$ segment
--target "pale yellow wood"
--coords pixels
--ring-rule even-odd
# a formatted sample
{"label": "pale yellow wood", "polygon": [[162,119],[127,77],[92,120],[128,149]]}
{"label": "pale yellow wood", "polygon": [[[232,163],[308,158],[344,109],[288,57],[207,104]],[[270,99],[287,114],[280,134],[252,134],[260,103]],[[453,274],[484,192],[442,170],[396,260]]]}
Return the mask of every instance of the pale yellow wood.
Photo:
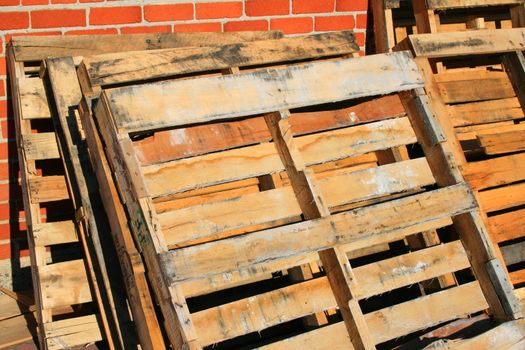
{"label": "pale yellow wood", "polygon": [[61,200],[69,198],[69,195],[65,178],[61,175],[52,175],[54,176],[33,177],[29,179],[29,193],[32,203],[39,203],[55,201]]}
{"label": "pale yellow wood", "polygon": [[453,105],[447,107],[454,127],[472,125],[520,119],[524,117],[524,113],[519,104],[519,102],[516,97],[508,99],[502,99],[485,101],[463,104]]}
{"label": "pale yellow wood", "polygon": [[494,6],[510,5],[514,5],[523,4],[523,0],[427,0],[428,8],[433,9],[443,10],[455,8],[481,7]]}
{"label": "pale yellow wood", "polygon": [[24,313],[28,312],[28,306],[25,305],[19,302],[15,299],[8,295],[4,294],[0,296],[0,321],[9,318],[17,316]]}
{"label": "pale yellow wood", "polygon": [[24,151],[28,160],[33,160],[56,159],[60,157],[58,146],[55,133],[51,132],[46,133],[39,133],[22,135],[22,139]]}
{"label": "pale yellow wood", "polygon": [[85,264],[82,260],[73,260],[39,267],[38,269],[42,293],[42,304],[43,308],[53,308],[90,302],[92,298],[86,271]]}
{"label": "pale yellow wood", "polygon": [[78,237],[76,231],[75,226],[73,221],[61,221],[59,222],[55,222],[36,224],[33,225],[33,233],[35,245],[40,246],[49,246],[57,244],[69,243],[78,241]]}
{"label": "pale yellow wood", "polygon": [[46,342],[49,350],[65,349],[76,346],[93,343],[102,340],[102,335],[95,315],[89,315],[52,322],[45,325]]}
{"label": "pale yellow wood", "polygon": [[6,319],[0,321],[0,349],[9,348],[17,344],[29,341],[33,339],[33,335],[32,330],[34,330],[36,326],[33,321],[32,323],[29,318],[34,316],[20,315]]}
{"label": "pale yellow wood", "polygon": [[40,119],[51,118],[51,113],[49,109],[48,103],[44,87],[43,82],[40,78],[37,77],[33,78],[22,78],[18,80],[21,108],[21,115],[22,119]]}

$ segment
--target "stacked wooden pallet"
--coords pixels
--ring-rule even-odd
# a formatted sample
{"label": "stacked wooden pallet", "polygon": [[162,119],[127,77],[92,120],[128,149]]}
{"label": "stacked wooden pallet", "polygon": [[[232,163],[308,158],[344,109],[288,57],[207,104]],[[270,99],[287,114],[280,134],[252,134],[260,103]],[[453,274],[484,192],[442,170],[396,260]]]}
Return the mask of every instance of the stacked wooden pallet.
{"label": "stacked wooden pallet", "polygon": [[[102,40],[87,39],[49,43],[50,47],[64,47],[59,53],[24,59],[15,42],[10,48],[10,64],[20,70],[13,91],[26,105],[47,107],[48,138],[34,149],[53,148],[64,169],[64,187],[72,202],[71,226],[83,243],[82,258],[96,329],[93,333],[79,327],[55,336],[52,325],[65,319],[72,323],[87,310],[70,307],[79,300],[68,300],[69,314],[38,307],[39,325],[42,346],[47,348],[85,344],[102,338],[110,348],[137,348],[121,314],[133,320],[142,349],[256,348],[271,349],[392,348],[401,345],[410,348],[471,348],[480,344],[503,349],[522,346],[525,333],[518,302],[495,247],[491,243],[476,196],[461,173],[463,157],[443,118],[435,118],[436,102],[428,80],[408,52],[358,58],[352,33],[343,32],[266,40],[277,34],[179,35],[131,40],[109,36]],[[57,273],[43,286],[41,268],[57,264],[34,259],[35,294],[40,301],[49,286],[77,285],[73,269]],[[482,322],[491,322],[491,330],[471,339],[452,343],[445,340],[458,330]],[[122,284],[109,273],[108,226],[123,276]],[[119,287],[126,290],[131,310],[117,308],[110,298]],[[52,244],[36,244],[35,218],[28,216],[33,255]],[[23,157],[32,149],[23,141],[30,132],[18,127],[22,165],[32,164]],[[17,82],[31,78],[40,86],[30,95]],[[32,203],[29,184],[24,180],[26,204]],[[46,176],[26,172],[26,179]],[[212,41],[217,46],[200,46]],[[152,300],[160,306],[157,314]]]}

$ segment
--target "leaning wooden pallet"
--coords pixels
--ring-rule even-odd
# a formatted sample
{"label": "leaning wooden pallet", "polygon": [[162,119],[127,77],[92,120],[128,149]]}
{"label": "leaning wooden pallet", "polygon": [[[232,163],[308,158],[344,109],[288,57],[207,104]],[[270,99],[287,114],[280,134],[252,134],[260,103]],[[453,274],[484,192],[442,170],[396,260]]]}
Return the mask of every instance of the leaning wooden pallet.
{"label": "leaning wooden pallet", "polygon": [[459,31],[473,29],[488,29],[520,27],[525,27],[525,2],[521,0],[372,0],[372,7],[374,22],[375,44],[376,52],[390,52],[394,46],[401,42],[409,35],[414,34]]}
{"label": "leaning wooden pallet", "polygon": [[[462,173],[477,193],[482,209],[488,216],[488,227],[492,240],[499,246],[510,273],[510,278],[515,287],[522,287],[525,281],[523,248],[525,235],[524,218],[525,142],[525,122],[523,86],[525,80],[524,61],[521,51],[525,45],[525,29],[510,29],[506,30],[491,30],[410,36],[400,48],[411,48],[421,69],[425,75],[427,92],[431,97],[431,102],[448,135],[456,141],[456,153]],[[484,66],[489,56],[494,65],[504,65],[507,72]],[[437,61],[445,67],[453,65],[439,74],[430,66]],[[472,62],[483,62],[481,69]],[[458,60],[466,65],[457,65]]]}
{"label": "leaning wooden pallet", "polygon": [[[150,48],[170,47],[187,43],[202,44],[212,40],[234,42],[241,39],[278,37],[278,32],[265,33],[241,33],[232,35],[214,34],[141,35],[124,37],[116,36],[38,38],[14,38],[9,49],[9,61],[13,87],[20,158],[24,198],[32,263],[39,329],[39,337],[42,348],[59,348],[84,344],[100,340],[104,336],[112,348],[111,333],[101,304],[100,291],[96,282],[90,255],[83,255],[88,259],[72,260],[70,256],[79,258],[82,250],[77,250],[77,255],[71,255],[71,242],[78,242],[77,231],[80,235],[85,254],[89,252],[89,243],[93,244],[95,264],[101,267],[103,288],[110,300],[105,304],[113,314],[115,309],[111,296],[119,291],[118,280],[113,278],[110,286],[101,255],[97,226],[103,218],[97,217],[95,224],[85,197],[79,199],[79,190],[75,170],[70,168],[61,153],[75,151],[67,148],[59,151],[43,82],[35,75],[39,70],[40,61],[46,57],[59,54],[76,55],[110,52],[121,49],[142,50]],[[44,222],[40,215],[40,204],[73,199],[68,205],[70,214],[57,222]],[[63,314],[70,311],[70,305],[85,304],[93,300],[92,292],[102,313],[96,320],[96,306],[92,307],[93,315],[74,318],[64,318]],[[151,314],[153,309],[145,281],[138,283],[142,287],[139,291],[145,310]],[[45,254],[46,248],[55,253],[65,250],[61,262],[48,264],[48,258]],[[163,345],[159,329],[155,333],[154,325],[156,319],[152,316],[149,338],[157,339]],[[62,158],[67,171],[61,175],[45,176],[59,167]],[[140,259],[135,259],[132,266],[137,270],[137,275],[128,276],[127,282],[136,278],[140,280]],[[118,337],[120,342],[128,347],[133,337]],[[89,220],[91,242],[85,240],[86,225]],[[46,131],[35,134],[32,130],[37,129]],[[121,303],[125,302],[121,295],[116,300]],[[81,273],[86,263],[88,273]],[[60,322],[52,319],[62,314]],[[86,313],[86,305],[83,305],[82,315]],[[99,329],[99,324],[103,325],[103,332]],[[74,195],[69,197],[68,188]],[[70,293],[77,289],[79,293]],[[61,143],[66,148],[68,143]],[[118,263],[109,266],[117,267]]]}
{"label": "leaning wooden pallet", "polygon": [[[167,332],[174,347],[200,348],[207,345],[276,348],[305,346],[312,348],[342,347],[370,348],[398,337],[488,308],[497,320],[512,319],[520,313],[509,283],[498,278],[501,268],[485,234],[474,197],[462,180],[445,140],[430,116],[426,97],[416,90],[424,85],[416,66],[406,53],[322,62],[220,76],[168,81],[103,90],[94,110],[107,155],[148,268],[156,278],[152,281],[169,327]],[[190,125],[222,123],[225,119],[240,122],[262,114],[273,142],[258,142],[235,148],[219,147],[204,154],[147,165],[140,164],[134,142],[162,130],[181,130]],[[349,124],[337,130],[323,130],[295,138],[289,124],[294,108],[342,109],[349,100],[400,92],[409,117],[381,120],[361,125]],[[352,269],[343,253],[381,243],[397,241],[417,232],[451,226],[452,220],[469,254],[470,261],[458,240],[412,253],[395,255],[388,259],[380,259]],[[251,193],[209,203],[164,211],[159,204],[177,199],[177,194],[283,172],[290,186],[261,188]],[[208,286],[223,280],[235,280],[237,286],[252,283],[256,277],[320,259],[327,274],[299,283],[285,283],[286,279],[258,281],[265,288],[239,294],[230,288],[213,305],[206,293]],[[349,160],[417,142],[422,146],[429,159],[417,158],[354,171],[314,172],[319,164]],[[429,295],[417,294],[405,302],[393,305],[381,294],[449,273],[462,271],[470,267],[474,270],[477,280],[462,280],[459,286]],[[309,331],[297,330],[301,335],[291,337],[289,324],[304,316],[335,307],[340,306],[343,321]],[[374,295],[380,306],[367,312],[362,306]],[[262,344],[250,337],[263,332],[274,333]],[[419,191],[436,184],[438,188]],[[368,205],[371,199],[380,204]]]}

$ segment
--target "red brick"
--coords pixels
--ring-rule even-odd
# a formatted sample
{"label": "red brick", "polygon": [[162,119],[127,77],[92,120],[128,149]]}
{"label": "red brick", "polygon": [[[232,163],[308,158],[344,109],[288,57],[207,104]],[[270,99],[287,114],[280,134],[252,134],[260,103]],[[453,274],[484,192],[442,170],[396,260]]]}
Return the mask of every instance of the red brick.
{"label": "red brick", "polygon": [[102,2],[105,0],[79,0],[80,3],[84,3],[97,2]]}
{"label": "red brick", "polygon": [[178,4],[156,5],[148,5],[144,7],[144,17],[146,21],[153,22],[165,21],[186,20],[190,20],[194,18],[194,9],[193,4]]}
{"label": "red brick", "polygon": [[2,97],[6,95],[5,90],[5,80],[0,80],[0,97]]}
{"label": "red brick", "polygon": [[316,17],[315,22],[315,31],[330,31],[355,29],[355,20],[354,16],[348,15],[346,16],[336,16]]}
{"label": "red brick", "polygon": [[86,26],[86,17],[85,10],[66,10],[47,10],[31,11],[31,24],[33,28],[50,28],[63,27]]}
{"label": "red brick", "polygon": [[137,6],[129,6],[127,7],[121,7],[99,8],[92,8],[90,11],[90,24],[95,25],[118,24],[137,23],[141,22],[142,18],[141,8]]}
{"label": "red brick", "polygon": [[0,184],[0,201],[8,201],[9,199],[10,193],[9,184]]}
{"label": "red brick", "polygon": [[11,257],[11,245],[9,244],[4,244],[0,245],[0,260],[4,260],[12,258]]}
{"label": "red brick", "polygon": [[6,139],[10,137],[13,138],[15,137],[14,122],[13,120],[12,120],[5,119],[0,122],[1,130],[2,128],[1,133],[3,138]]}
{"label": "red brick", "polygon": [[336,0],[336,11],[367,11],[368,7],[368,0]]}
{"label": "red brick", "polygon": [[22,0],[22,5],[47,5],[49,2],[49,0]]}
{"label": "red brick", "polygon": [[292,13],[296,14],[309,13],[313,13],[334,12],[334,0],[314,0],[316,1],[308,0],[292,0]]}
{"label": "red brick", "polygon": [[2,75],[6,75],[7,69],[7,62],[5,57],[0,57],[0,76]]}
{"label": "red brick", "polygon": [[66,35],[90,35],[111,34],[118,34],[118,32],[116,28],[109,28],[107,29],[94,29],[78,30],[74,30],[65,32]]}
{"label": "red brick", "polygon": [[75,3],[78,1],[76,0],[51,0],[51,3],[54,4],[64,4]]}
{"label": "red brick", "polygon": [[167,32],[171,32],[171,25],[166,25],[164,26],[151,26],[129,27],[121,28],[121,33],[124,34],[147,33],[154,33]]}
{"label": "red brick", "polygon": [[272,19],[270,22],[270,30],[281,30],[286,34],[307,33],[313,31],[313,19],[310,17],[305,17],[301,18],[286,18]]}
{"label": "red brick", "polygon": [[15,6],[20,4],[20,0],[0,0],[0,6]]}
{"label": "red brick", "polygon": [[174,25],[174,32],[221,32],[222,30],[222,24],[219,22],[212,22],[210,23],[196,23],[186,24]]}
{"label": "red brick", "polygon": [[7,118],[8,110],[8,101],[6,100],[0,100],[0,119],[4,119]]}
{"label": "red brick", "polygon": [[356,42],[358,46],[364,46],[365,44],[365,34],[361,32],[357,33],[354,33]]}
{"label": "red brick", "polygon": [[[10,202],[0,203],[0,221],[4,221],[9,220],[9,221],[19,223],[20,219],[24,217],[23,206],[21,202],[15,201]],[[0,240],[4,239],[8,239],[9,237],[4,238],[0,237]],[[5,227],[3,224],[1,227]],[[0,229],[0,235],[2,230]]]}
{"label": "red brick", "polygon": [[208,19],[231,18],[237,18],[242,16],[243,6],[242,2],[221,2],[217,3],[196,3],[196,19]]}
{"label": "red brick", "polygon": [[366,29],[367,27],[367,14],[359,14],[355,17],[357,17],[357,22],[356,20],[357,28],[363,29]]}
{"label": "red brick", "polygon": [[[9,180],[10,176],[9,171],[9,163],[3,160],[0,160],[5,162],[0,162],[0,181],[5,181]],[[1,214],[1,210],[0,212]]]}
{"label": "red brick", "polygon": [[4,12],[0,14],[0,30],[19,29],[24,29],[29,27],[29,16],[28,12]]}
{"label": "red brick", "polygon": [[245,9],[246,15],[251,16],[264,16],[281,15],[285,15],[289,14],[290,10],[290,4],[289,0],[247,0],[245,3]]}
{"label": "red brick", "polygon": [[238,21],[228,22],[224,24],[224,32],[241,31],[268,31],[268,20],[257,20],[255,21]]}
{"label": "red brick", "polygon": [[0,36],[0,53],[3,53],[4,47],[2,38]]}

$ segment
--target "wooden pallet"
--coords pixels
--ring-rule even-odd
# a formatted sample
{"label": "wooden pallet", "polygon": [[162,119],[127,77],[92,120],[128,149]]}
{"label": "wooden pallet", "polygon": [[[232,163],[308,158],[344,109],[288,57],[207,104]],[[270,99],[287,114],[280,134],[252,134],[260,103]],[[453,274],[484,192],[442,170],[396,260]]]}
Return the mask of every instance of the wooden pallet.
{"label": "wooden pallet", "polygon": [[[125,316],[121,306],[125,302],[124,287],[114,275],[109,279],[105,262],[111,261],[109,270],[118,268],[118,262],[110,260],[115,254],[102,252],[104,238],[108,240],[108,235],[101,235],[99,231],[105,220],[98,207],[90,205],[96,187],[87,190],[90,179],[86,181],[81,170],[85,164],[78,155],[79,150],[85,151],[67,126],[71,125],[66,105],[75,97],[70,94],[62,94],[60,83],[50,77],[51,86],[47,90],[38,74],[41,60],[52,55],[78,56],[82,54],[113,52],[120,49],[137,50],[171,47],[191,43],[195,45],[207,43],[211,40],[228,43],[244,39],[249,40],[279,37],[279,32],[264,33],[214,34],[194,34],[81,37],[14,38],[9,47],[8,56],[12,86],[24,201],[30,248],[41,348],[60,348],[91,343],[105,338],[110,348],[124,346],[128,348],[133,341],[133,335],[117,329]],[[141,288],[132,290],[143,299],[144,312],[149,312],[152,320],[156,321],[145,278],[140,279],[141,263],[139,258],[131,265],[137,273],[128,277],[127,282],[134,280]],[[59,209],[64,213],[60,220],[50,222],[41,216],[41,208],[58,201],[66,202]],[[159,328],[156,332],[151,328],[148,338],[158,338],[163,345]],[[50,250],[53,257],[62,252],[59,263],[50,259],[46,251]],[[48,98],[52,99],[56,97],[56,105],[48,106]],[[112,341],[112,336],[119,338]],[[121,251],[122,256],[128,253]]]}
{"label": "wooden pallet", "polygon": [[[525,239],[524,223],[525,137],[525,122],[523,86],[525,79],[523,54],[519,51],[524,47],[525,29],[510,29],[506,30],[488,30],[465,33],[453,33],[410,36],[402,47],[410,46],[420,67],[425,73],[427,91],[432,97],[432,104],[451,139],[455,139],[457,156],[463,174],[476,192],[483,210],[488,217],[488,228],[493,242],[499,246],[510,273],[510,279],[517,288],[523,287],[525,282],[523,246]],[[486,57],[490,57],[496,66],[503,64],[507,71],[484,66],[476,67],[475,62],[485,62]],[[436,60],[448,69],[438,73],[432,67]],[[458,62],[469,62],[467,67],[457,66]],[[467,42],[479,44],[468,45]]]}
{"label": "wooden pallet", "polygon": [[413,34],[447,32],[477,29],[494,29],[501,28],[505,29],[521,27],[525,27],[525,2],[521,0],[394,0],[372,0],[372,7],[374,18],[375,46],[377,52],[389,52],[396,45],[402,41],[409,35]]}
{"label": "wooden pallet", "polygon": [[[488,308],[497,319],[515,318],[520,311],[510,285],[495,271],[501,270],[478,213],[476,201],[457,169],[449,145],[431,117],[426,96],[419,92],[424,83],[414,63],[406,53],[361,58],[343,59],[242,72],[235,74],[173,80],[103,89],[95,106],[95,118],[118,189],[130,218],[133,234],[140,245],[166,324],[168,337],[174,347],[237,346],[272,348],[313,348],[342,347],[371,348],[401,336]],[[189,127],[219,130],[240,125],[257,117],[269,136],[239,135],[236,139],[182,158],[176,154],[200,147],[184,144],[157,160],[143,163],[145,139],[177,134],[184,138]],[[345,254],[363,248],[398,241],[416,233],[450,226],[452,222],[462,241],[450,238],[446,244],[430,247],[417,252],[370,258],[352,269]],[[352,100],[399,92],[409,117],[384,118],[364,124],[356,122],[348,112]],[[416,294],[393,306],[384,293],[450,273],[467,270],[471,267],[478,279],[460,279],[456,287],[427,295]],[[376,151],[387,151],[418,142],[428,158],[400,159],[378,166]],[[334,308],[339,305],[343,321],[334,316],[327,326],[309,330],[291,326],[296,319]],[[293,283],[281,271],[321,259],[324,268],[310,280]],[[348,116],[339,120],[338,128],[311,127],[301,135],[293,125],[308,125],[308,113]],[[197,192],[204,196],[204,203],[179,203]],[[332,165],[345,162],[349,165],[369,163],[359,169]],[[222,188],[220,198],[204,195],[217,192]],[[252,337],[260,332],[265,343]],[[87,132],[89,141],[97,132]]]}

